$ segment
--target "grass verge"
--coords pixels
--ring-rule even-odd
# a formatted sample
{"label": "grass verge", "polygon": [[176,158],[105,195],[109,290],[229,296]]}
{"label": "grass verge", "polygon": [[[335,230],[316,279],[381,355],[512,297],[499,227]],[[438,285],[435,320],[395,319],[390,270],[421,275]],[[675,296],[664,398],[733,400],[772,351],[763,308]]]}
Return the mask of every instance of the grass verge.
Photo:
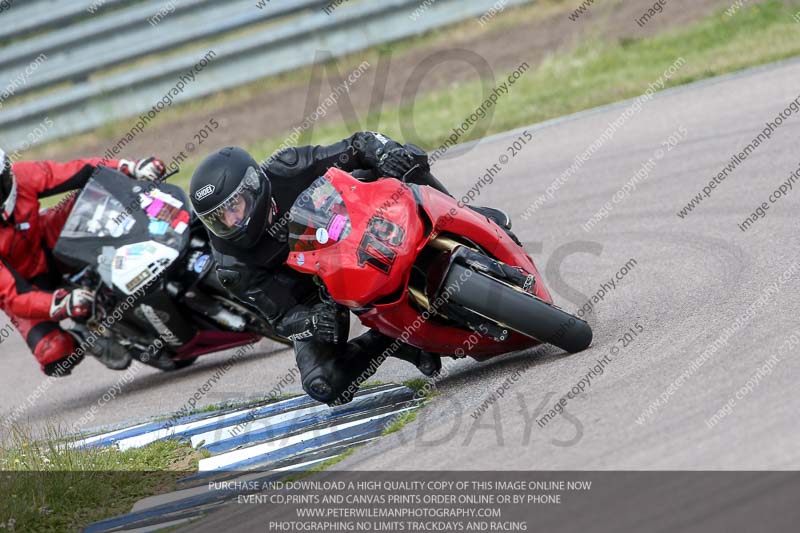
{"label": "grass verge", "polygon": [[392,423],[386,427],[382,433],[385,436],[399,431],[404,427],[414,421],[417,417],[419,409],[424,408],[426,403],[432,398],[438,394],[435,387],[435,383],[429,378],[415,378],[404,382],[403,384],[415,392],[415,398],[421,398],[422,402],[416,409],[401,414],[393,419]]}
{"label": "grass verge", "polygon": [[0,528],[5,531],[58,532],[79,531],[89,523],[128,512],[134,503],[142,498],[174,490],[178,479],[197,470],[197,463],[204,455],[186,444],[173,441],[159,441],[143,448],[120,451],[115,448],[90,448],[78,449],[65,446],[66,438],[52,429],[44,438],[35,440],[18,429],[14,429],[8,446],[0,449],[0,517]]}
{"label": "grass verge", "polygon": [[[0,448],[0,494],[10,495],[0,499],[0,529],[7,531],[23,531],[50,532],[79,531],[90,523],[128,512],[135,502],[143,498],[176,490],[177,480],[198,469],[198,460],[208,456],[207,452],[196,450],[186,443],[168,440],[156,442],[145,447],[121,451],[114,447],[76,448],[67,446],[71,438],[51,428],[42,438],[34,438],[20,428],[13,428],[8,443]],[[356,446],[336,457],[320,463],[305,471],[289,475],[287,479],[294,480],[326,470],[355,452]],[[427,399],[434,395],[423,378],[403,383]],[[396,431],[415,419],[415,411],[398,416],[384,434]],[[251,402],[226,403],[214,408],[251,405]],[[209,407],[195,412],[208,412]]]}

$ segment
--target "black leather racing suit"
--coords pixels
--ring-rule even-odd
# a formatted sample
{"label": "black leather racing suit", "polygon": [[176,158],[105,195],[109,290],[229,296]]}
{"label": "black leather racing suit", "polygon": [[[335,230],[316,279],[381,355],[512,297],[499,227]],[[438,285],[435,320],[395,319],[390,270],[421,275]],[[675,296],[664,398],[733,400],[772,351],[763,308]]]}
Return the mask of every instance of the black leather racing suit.
{"label": "black leather racing suit", "polygon": [[[380,355],[395,341],[375,331],[370,331],[346,343],[350,315],[342,308],[338,326],[341,343],[322,342],[302,330],[313,313],[312,307],[321,301],[320,289],[310,276],[296,272],[284,264],[290,250],[287,243],[288,227],[279,223],[267,229],[259,242],[246,250],[211,234],[211,240],[217,262],[217,273],[221,282],[236,298],[257,309],[268,319],[278,334],[292,338],[304,390],[316,400],[326,403],[345,403],[351,400],[359,384],[376,370],[381,361]],[[274,220],[281,221],[301,193],[330,168],[335,166],[352,173],[360,179],[376,180],[380,157],[388,150],[402,146],[378,133],[360,132],[349,138],[328,146],[309,146],[285,149],[264,162],[262,168],[272,183],[272,193],[277,209]],[[408,149],[422,168],[410,181],[435,187],[444,192],[448,191],[430,174],[426,153],[409,144]],[[391,354],[417,364],[418,350],[405,346]],[[314,381],[321,376],[330,387],[314,387]]]}

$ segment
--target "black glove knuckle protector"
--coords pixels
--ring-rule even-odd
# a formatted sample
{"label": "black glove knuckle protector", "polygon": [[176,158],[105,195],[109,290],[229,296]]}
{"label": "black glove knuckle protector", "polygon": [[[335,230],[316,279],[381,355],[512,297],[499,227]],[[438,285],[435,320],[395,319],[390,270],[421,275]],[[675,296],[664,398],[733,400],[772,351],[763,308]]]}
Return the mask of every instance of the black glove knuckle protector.
{"label": "black glove knuckle protector", "polygon": [[284,316],[278,328],[278,333],[293,341],[313,339],[321,342],[337,344],[346,340],[349,323],[347,309],[337,304],[327,303],[319,303],[312,307],[300,307]]}
{"label": "black glove knuckle protector", "polygon": [[415,164],[414,158],[407,152],[405,148],[398,144],[397,146],[386,149],[379,159],[379,167],[381,171],[385,176],[397,178],[402,178]]}

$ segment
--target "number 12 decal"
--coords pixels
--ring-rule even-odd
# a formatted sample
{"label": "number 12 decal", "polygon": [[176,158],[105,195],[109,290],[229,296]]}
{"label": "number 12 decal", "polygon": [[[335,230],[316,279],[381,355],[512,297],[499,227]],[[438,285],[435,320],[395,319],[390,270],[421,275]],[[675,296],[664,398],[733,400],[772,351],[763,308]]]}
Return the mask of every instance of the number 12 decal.
{"label": "number 12 decal", "polygon": [[397,253],[393,248],[401,245],[405,237],[403,228],[398,225],[379,216],[373,216],[370,220],[367,228],[357,250],[358,263],[361,267],[368,265],[378,270],[384,274],[388,275],[397,258]]}

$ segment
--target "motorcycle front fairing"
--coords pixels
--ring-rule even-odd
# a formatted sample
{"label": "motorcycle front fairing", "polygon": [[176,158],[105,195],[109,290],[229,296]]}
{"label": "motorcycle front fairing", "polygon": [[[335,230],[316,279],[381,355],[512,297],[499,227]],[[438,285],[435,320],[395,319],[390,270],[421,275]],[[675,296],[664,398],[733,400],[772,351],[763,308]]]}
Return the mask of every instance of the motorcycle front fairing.
{"label": "motorcycle front fairing", "polygon": [[186,197],[181,189],[172,185],[135,181],[107,167],[98,167],[76,201],[54,250],[54,255],[68,266],[77,270],[87,267],[97,270],[106,284],[128,296],[145,287],[170,267],[188,246],[190,214]]}
{"label": "motorcycle front fairing", "polygon": [[[426,320],[410,303],[408,289],[412,268],[421,251],[437,233],[465,234],[499,258],[539,276],[532,261],[501,229],[470,209],[457,206],[455,200],[428,187],[418,187],[387,178],[371,183],[362,183],[340,169],[331,168],[324,177],[318,179],[295,203],[289,215],[290,251],[286,264],[291,268],[320,278],[334,300],[356,311],[363,325],[432,353],[453,354],[470,347],[469,356],[479,360],[510,351],[529,348],[539,342],[513,332],[505,342],[499,343],[488,336],[476,336],[471,330],[437,320]],[[536,294],[547,300],[550,296],[542,286]]]}
{"label": "motorcycle front fairing", "polygon": [[[295,203],[290,212],[289,227],[290,253],[286,262],[292,269],[321,277],[333,300],[357,310],[407,287],[411,269],[425,234],[422,220],[417,216],[415,199],[408,186],[397,180],[385,179],[371,183],[360,182],[340,169],[332,168],[308,188]],[[347,202],[344,198],[359,198],[358,202]]]}

